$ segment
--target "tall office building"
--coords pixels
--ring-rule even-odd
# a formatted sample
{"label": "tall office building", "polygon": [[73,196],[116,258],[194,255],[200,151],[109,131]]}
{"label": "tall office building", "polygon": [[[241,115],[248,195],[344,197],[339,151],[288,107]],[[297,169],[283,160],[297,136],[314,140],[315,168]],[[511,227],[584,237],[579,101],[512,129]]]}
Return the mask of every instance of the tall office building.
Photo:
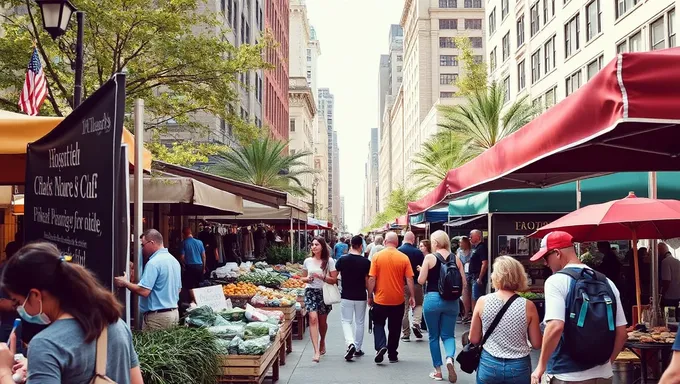
{"label": "tall office building", "polygon": [[379,210],[379,200],[380,196],[379,191],[379,170],[378,147],[379,143],[378,132],[378,128],[372,128],[368,148],[368,158],[366,162],[366,175],[364,195],[364,220],[363,226],[369,225]]}
{"label": "tall office building", "polygon": [[334,148],[338,145],[333,141],[334,119],[333,113],[334,111],[334,97],[328,88],[320,88],[318,91],[318,112],[321,116],[325,116],[327,129],[328,151],[328,169],[329,173],[328,178],[328,202],[327,207],[329,217],[333,217],[334,200],[335,192],[339,196],[338,184],[333,176],[335,169],[333,165],[334,159]]}
{"label": "tall office building", "polygon": [[266,61],[275,67],[264,72],[264,100],[263,111],[265,124],[269,129],[272,136],[278,140],[287,141],[289,137],[289,103],[288,99],[289,81],[288,65],[289,57],[289,0],[265,0],[265,27],[271,34],[276,44],[266,50],[265,55]]}
{"label": "tall office building", "polygon": [[310,29],[310,41],[307,50],[307,70],[306,74],[308,85],[311,89],[314,96],[316,98],[318,94],[318,59],[321,54],[320,43],[317,37],[316,31],[313,26]]}
{"label": "tall office building", "polygon": [[490,77],[503,85],[509,103],[526,95],[539,109],[547,109],[582,86],[619,53],[657,50],[677,46],[676,37],[677,22],[675,16],[676,0],[656,0],[652,1],[632,0],[574,0],[566,2],[553,0],[528,1],[490,0],[487,5],[488,39],[486,46]]}
{"label": "tall office building", "polygon": [[332,199],[333,204],[332,209],[332,220],[334,224],[337,223],[336,227],[341,228],[344,224],[342,216],[341,218],[340,193],[340,177],[339,158],[340,160],[339,151],[339,145],[337,135],[337,131],[333,131],[332,137],[333,141],[332,147],[332,173],[330,176],[333,182]]}

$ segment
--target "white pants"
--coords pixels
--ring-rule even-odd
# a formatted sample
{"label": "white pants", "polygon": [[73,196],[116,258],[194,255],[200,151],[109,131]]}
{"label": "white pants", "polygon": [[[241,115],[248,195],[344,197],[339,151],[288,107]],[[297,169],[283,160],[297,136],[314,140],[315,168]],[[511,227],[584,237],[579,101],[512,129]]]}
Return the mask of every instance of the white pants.
{"label": "white pants", "polygon": [[[341,304],[341,319],[346,345],[354,344],[357,351],[361,350],[363,341],[365,321],[367,305],[367,301],[357,301],[342,299]],[[353,330],[353,323],[356,322],[355,328]]]}

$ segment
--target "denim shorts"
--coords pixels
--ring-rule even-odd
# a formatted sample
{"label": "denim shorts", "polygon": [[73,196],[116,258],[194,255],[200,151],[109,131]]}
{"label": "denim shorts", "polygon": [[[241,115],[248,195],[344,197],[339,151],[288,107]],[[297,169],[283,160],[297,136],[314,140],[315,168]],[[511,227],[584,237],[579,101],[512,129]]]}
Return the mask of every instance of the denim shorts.
{"label": "denim shorts", "polygon": [[530,356],[516,359],[510,359],[496,358],[483,349],[479,366],[477,370],[477,384],[525,384],[531,382],[531,360]]}

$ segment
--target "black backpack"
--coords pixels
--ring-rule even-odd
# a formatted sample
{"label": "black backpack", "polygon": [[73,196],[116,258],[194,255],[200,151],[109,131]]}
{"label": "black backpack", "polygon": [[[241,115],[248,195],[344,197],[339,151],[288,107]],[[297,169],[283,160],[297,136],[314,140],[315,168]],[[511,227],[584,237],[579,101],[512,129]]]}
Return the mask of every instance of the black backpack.
{"label": "black backpack", "polygon": [[456,262],[456,257],[452,252],[449,256],[448,260],[445,260],[441,254],[435,253],[434,255],[441,264],[439,273],[438,288],[439,293],[442,299],[449,301],[457,300],[461,297],[463,284],[462,277]]}
{"label": "black backpack", "polygon": [[589,268],[580,268],[566,268],[557,272],[572,277],[572,281],[566,301],[566,308],[565,325],[562,340],[562,345],[570,358],[578,363],[594,366],[603,364],[609,360],[613,351],[615,342],[616,314],[617,302],[613,291],[605,275]]}

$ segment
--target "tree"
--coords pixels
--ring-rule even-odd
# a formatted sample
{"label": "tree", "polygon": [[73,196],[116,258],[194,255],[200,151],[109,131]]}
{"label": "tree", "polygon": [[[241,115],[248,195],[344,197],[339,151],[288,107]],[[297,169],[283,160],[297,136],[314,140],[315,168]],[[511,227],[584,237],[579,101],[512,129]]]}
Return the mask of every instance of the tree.
{"label": "tree", "polygon": [[477,90],[470,94],[462,104],[451,106],[441,106],[440,109],[445,117],[439,126],[466,137],[465,150],[466,154],[472,157],[477,156],[531,121],[536,115],[536,110],[528,101],[528,96],[523,97],[509,105],[505,111],[506,95],[503,87],[494,82],[486,90]]}
{"label": "tree", "polygon": [[371,223],[370,228],[366,228],[367,231],[383,226],[388,223],[393,222],[398,217],[407,214],[408,203],[415,200],[418,196],[416,190],[407,188],[402,185],[399,185],[390,193],[384,210],[380,212],[376,215]]}
{"label": "tree", "polygon": [[467,96],[478,90],[485,90],[488,84],[488,76],[486,64],[481,60],[475,59],[475,56],[470,38],[466,36],[456,36],[454,41],[460,53],[459,59],[463,64],[463,70],[455,84],[458,88],[457,94],[461,96]]}
{"label": "tree", "polygon": [[464,152],[464,146],[465,138],[457,134],[450,130],[442,130],[422,144],[421,151],[413,158],[416,168],[412,171],[411,176],[415,178],[415,191],[420,192],[426,190],[431,190],[438,186],[445,177],[449,170],[464,164],[469,159]]}
{"label": "tree", "polygon": [[235,149],[229,149],[221,152],[216,164],[210,168],[211,173],[225,177],[301,196],[311,194],[311,190],[302,184],[301,177],[303,176],[318,173],[315,169],[309,167],[302,159],[308,156],[312,156],[311,152],[303,151],[287,155],[283,152],[289,143],[277,141],[268,137],[257,139],[242,147]]}
{"label": "tree", "polygon": [[[203,10],[203,0],[156,0],[151,8],[148,0],[78,0],[75,5],[86,13],[84,31],[84,59],[83,98],[92,93],[117,72],[126,72],[127,110],[131,111],[133,99],[140,98],[145,100],[145,130],[165,131],[169,122],[198,135],[203,135],[212,128],[196,119],[196,113],[206,113],[221,118],[231,125],[239,137],[253,137],[257,129],[254,125],[242,121],[230,107],[238,102],[240,75],[256,69],[269,68],[263,59],[262,50],[271,40],[265,35],[257,45],[245,44],[235,47],[226,40],[227,30],[222,27],[223,14]],[[65,35],[54,42],[42,26],[40,11],[34,0],[0,0],[0,7],[11,10],[3,17],[0,41],[0,89],[5,90],[0,95],[1,108],[16,110],[18,98],[34,41],[41,57],[48,86],[48,95],[40,114],[64,116],[72,111],[74,77],[71,65],[76,60],[72,49],[76,36],[76,28],[72,25]]]}

